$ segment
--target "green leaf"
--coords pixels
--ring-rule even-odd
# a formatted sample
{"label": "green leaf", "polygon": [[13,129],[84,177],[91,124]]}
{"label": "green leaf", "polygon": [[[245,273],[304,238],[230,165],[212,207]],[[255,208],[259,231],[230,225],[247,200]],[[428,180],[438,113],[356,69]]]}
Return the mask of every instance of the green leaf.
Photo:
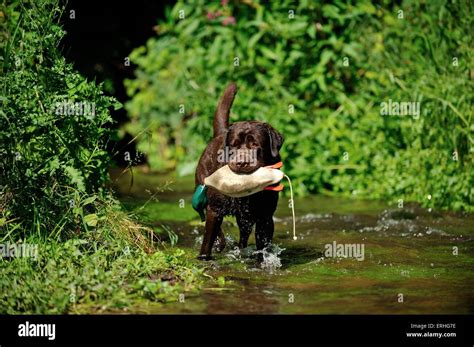
{"label": "green leaf", "polygon": [[94,196],[89,197],[83,200],[82,202],[82,206],[88,205],[89,204],[96,200],[97,196],[94,195]]}
{"label": "green leaf", "polygon": [[98,216],[95,214],[89,214],[84,217],[84,221],[88,226],[95,227],[97,224],[98,220]]}
{"label": "green leaf", "polygon": [[280,59],[279,58],[277,54],[273,51],[269,49],[264,46],[259,47],[259,48],[263,55],[268,58],[276,61]]}
{"label": "green leaf", "polygon": [[76,185],[76,186],[79,190],[84,191],[85,189],[84,180],[80,171],[75,168],[70,166],[66,166],[64,169],[69,177],[72,184]]}

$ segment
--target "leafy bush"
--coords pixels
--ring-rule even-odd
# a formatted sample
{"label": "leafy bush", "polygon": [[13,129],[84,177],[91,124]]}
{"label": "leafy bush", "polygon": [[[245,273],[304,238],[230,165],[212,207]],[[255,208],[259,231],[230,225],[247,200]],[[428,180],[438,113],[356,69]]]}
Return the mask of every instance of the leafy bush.
{"label": "leafy bush", "polygon": [[[118,105],[114,99],[103,95],[100,86],[87,81],[65,62],[57,47],[64,33],[58,24],[62,8],[56,0],[27,1],[19,0],[0,10],[0,17],[5,18],[1,25],[3,59],[0,63],[1,71],[0,147],[0,245],[3,251],[13,245],[27,244],[38,248],[38,259],[18,256],[0,260],[0,314],[29,313],[72,313],[125,310],[139,303],[176,301],[179,293],[196,289],[201,279],[202,270],[193,265],[182,251],[165,252],[156,250],[149,238],[153,231],[134,222],[122,210],[117,202],[103,186],[108,177],[109,160],[105,148],[108,135],[106,124],[110,122],[109,107]],[[96,109],[84,112],[87,105]]]}
{"label": "leafy bush", "polygon": [[56,0],[14,1],[8,7],[3,6],[1,12],[5,19],[1,27],[3,60],[1,66],[2,105],[0,119],[1,157],[0,162],[1,194],[0,209],[2,213],[0,225],[4,225],[8,235],[15,230],[20,236],[33,233],[48,236],[74,231],[78,232],[96,224],[94,201],[102,196],[102,185],[107,179],[108,158],[104,147],[109,132],[104,126],[112,121],[108,108],[116,104],[113,98],[104,96],[100,88],[93,82],[88,82],[71,67],[61,55],[58,46],[64,33],[58,23],[62,11]]}
{"label": "leafy bush", "polygon": [[[212,118],[217,101],[224,87],[233,79],[239,84],[239,93],[232,111],[232,121],[254,119],[268,121],[286,136],[283,151],[286,172],[293,178],[298,193],[329,191],[366,197],[419,201],[425,206],[473,210],[474,180],[473,170],[472,79],[469,69],[473,62],[470,36],[472,4],[466,1],[452,3],[403,1],[399,7],[386,0],[375,6],[369,1],[335,1],[333,5],[318,1],[280,2],[240,1],[213,3],[197,0],[189,4],[181,1],[167,11],[166,20],[158,25],[158,35],[132,52],[131,59],[137,66],[136,79],[125,82],[132,100],[125,105],[132,118],[127,129],[136,135],[145,134],[139,148],[148,153],[154,168],[176,167],[183,174],[192,172],[200,153],[211,135]],[[420,102],[420,117],[381,116],[381,104],[390,100],[398,102]]]}

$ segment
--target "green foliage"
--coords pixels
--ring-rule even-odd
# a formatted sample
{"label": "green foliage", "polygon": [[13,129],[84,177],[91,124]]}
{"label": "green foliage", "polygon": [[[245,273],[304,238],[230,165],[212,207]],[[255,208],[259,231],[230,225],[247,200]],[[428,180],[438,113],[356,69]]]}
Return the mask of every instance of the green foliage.
{"label": "green foliage", "polygon": [[[37,246],[38,258],[20,257],[0,259],[0,314],[29,313],[73,313],[121,310],[143,301],[163,302],[176,301],[180,292],[197,289],[202,271],[191,264],[182,251],[158,252],[143,234],[151,235],[152,230],[134,223],[121,209],[117,202],[103,187],[107,179],[109,162],[105,148],[108,136],[107,123],[112,121],[109,112],[111,106],[118,106],[114,99],[103,95],[101,87],[87,81],[67,64],[57,48],[64,33],[58,23],[61,16],[61,8],[56,0],[27,1],[19,0],[1,8],[1,47],[3,54],[1,62],[0,157],[0,243],[2,250],[12,244],[27,244]],[[77,108],[65,113],[60,110],[62,106],[79,105],[83,103],[95,108],[95,112],[83,113]],[[172,230],[168,230],[175,243],[177,236]]]}
{"label": "green foliage", "polygon": [[167,253],[159,251],[150,255],[135,247],[129,247],[127,243],[114,242],[104,245],[91,239],[74,238],[62,243],[53,242],[41,245],[38,259],[20,258],[0,262],[0,304],[2,314],[28,313],[33,314],[57,314],[121,310],[129,308],[141,302],[177,302],[180,293],[196,290],[202,280],[202,269],[192,266],[184,256],[183,251],[176,250]]}
{"label": "green foliage", "polygon": [[[369,1],[336,1],[330,5],[319,1],[229,2],[225,5],[198,0],[189,3],[180,1],[167,12],[166,20],[158,25],[158,35],[131,53],[131,60],[138,66],[135,79],[125,83],[132,100],[125,105],[133,119],[127,128],[135,134],[146,131],[139,149],[148,153],[155,168],[165,168],[176,165],[182,174],[191,172],[211,133],[212,119],[217,101],[224,88],[232,79],[239,84],[239,93],[232,111],[232,121],[254,119],[268,121],[286,136],[282,154],[286,170],[295,184],[297,193],[329,191],[365,197],[418,201],[425,206],[474,211],[474,197],[472,101],[472,34],[472,5],[469,1],[420,3],[413,0],[404,0],[399,7],[387,1],[375,6]],[[420,117],[381,115],[381,104],[390,100],[398,102],[420,102]],[[459,160],[452,160],[456,151]]]}
{"label": "green foliage", "polygon": [[[85,217],[86,222],[96,223],[94,228],[70,238],[66,241],[57,241],[52,238],[45,240],[43,235],[28,235],[21,243],[37,247],[38,252],[37,257],[19,257],[0,259],[0,314],[28,313],[33,314],[51,314],[105,312],[121,312],[140,304],[176,302],[180,293],[197,291],[203,279],[203,268],[195,266],[190,260],[190,256],[178,249],[158,250],[144,237],[143,232],[150,234],[151,230],[134,222],[124,213],[113,199],[109,197],[106,204],[101,204],[98,209],[98,215],[90,215]],[[2,238],[0,243],[7,248],[13,243],[20,243]]]}
{"label": "green foliage", "polygon": [[[20,224],[17,230],[21,236],[32,232],[50,236],[57,231],[80,231],[96,224],[94,199],[103,195],[101,187],[107,179],[108,160],[104,145],[108,135],[105,125],[112,121],[108,108],[116,104],[113,98],[104,96],[101,89],[94,82],[90,82],[74,71],[71,65],[66,63],[57,46],[64,34],[58,23],[62,11],[56,0],[14,1],[0,10],[4,19],[1,25],[2,44],[1,83],[0,137],[2,145],[0,151],[1,212],[7,233],[12,232],[12,221]],[[86,114],[78,110],[64,114],[60,109],[65,102],[67,106],[76,103],[87,103],[91,107],[95,107],[95,114],[91,111]]]}

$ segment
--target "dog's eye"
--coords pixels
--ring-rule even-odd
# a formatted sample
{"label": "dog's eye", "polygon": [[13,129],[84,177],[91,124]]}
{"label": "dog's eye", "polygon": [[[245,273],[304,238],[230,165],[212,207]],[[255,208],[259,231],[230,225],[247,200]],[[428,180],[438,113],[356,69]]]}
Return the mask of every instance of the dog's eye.
{"label": "dog's eye", "polygon": [[234,140],[230,142],[230,146],[233,147],[238,147],[239,145],[240,144],[238,140]]}
{"label": "dog's eye", "polygon": [[247,135],[246,139],[246,143],[249,149],[250,148],[257,148],[259,146],[257,142],[255,140],[254,136],[251,135]]}

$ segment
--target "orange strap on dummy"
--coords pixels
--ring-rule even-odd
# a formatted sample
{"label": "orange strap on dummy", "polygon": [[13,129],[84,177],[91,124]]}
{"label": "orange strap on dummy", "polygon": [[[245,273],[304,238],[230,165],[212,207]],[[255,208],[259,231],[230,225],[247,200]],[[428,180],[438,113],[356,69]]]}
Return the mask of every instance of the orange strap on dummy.
{"label": "orange strap on dummy", "polygon": [[268,166],[264,166],[268,168],[279,169],[283,166],[283,165],[281,161],[279,162],[278,162],[274,164]]}
{"label": "orange strap on dummy", "polygon": [[284,186],[280,184],[281,185],[275,186],[268,186],[263,189],[266,190],[267,190],[279,192],[283,190]]}
{"label": "orange strap on dummy", "polygon": [[[283,190],[284,186],[280,184],[276,186],[268,186],[263,189],[266,190],[267,190],[279,192]],[[275,169],[280,169],[283,165],[281,161],[280,162],[267,166],[264,167]]]}

